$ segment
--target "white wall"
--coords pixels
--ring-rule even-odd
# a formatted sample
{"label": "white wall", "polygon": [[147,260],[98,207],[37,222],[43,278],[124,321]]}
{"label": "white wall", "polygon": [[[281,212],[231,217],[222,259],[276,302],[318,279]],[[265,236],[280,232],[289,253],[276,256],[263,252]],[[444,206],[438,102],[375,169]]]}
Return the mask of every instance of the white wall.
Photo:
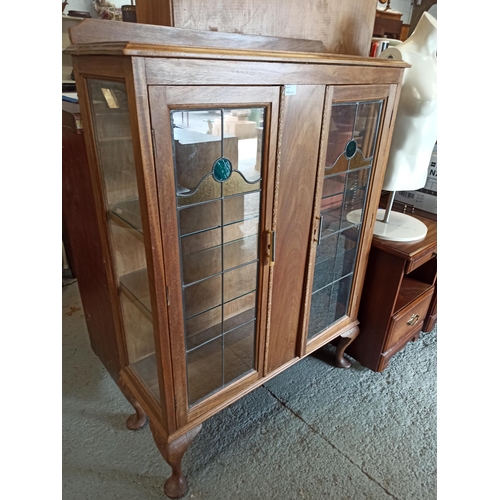
{"label": "white wall", "polygon": [[[88,12],[94,17],[99,17],[94,7],[94,3],[90,0],[69,0],[63,13],[67,14],[71,10],[81,11]],[[123,5],[131,4],[130,0],[107,0],[111,2],[117,7],[121,7]]]}

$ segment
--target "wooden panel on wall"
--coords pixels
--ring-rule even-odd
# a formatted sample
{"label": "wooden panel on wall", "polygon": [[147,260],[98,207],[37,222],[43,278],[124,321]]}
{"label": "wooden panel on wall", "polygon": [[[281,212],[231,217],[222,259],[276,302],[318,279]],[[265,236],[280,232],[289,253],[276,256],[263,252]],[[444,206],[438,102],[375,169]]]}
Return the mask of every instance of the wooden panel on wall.
{"label": "wooden panel on wall", "polygon": [[377,0],[328,0],[307,4],[300,0],[289,0],[285,2],[277,0],[137,0],[137,23],[167,25],[183,28],[225,32],[309,39],[322,41],[328,52],[333,53],[368,56],[376,12]]}
{"label": "wooden panel on wall", "polygon": [[153,24],[167,26],[175,26],[173,16],[173,0],[136,0],[136,19],[138,23]]}

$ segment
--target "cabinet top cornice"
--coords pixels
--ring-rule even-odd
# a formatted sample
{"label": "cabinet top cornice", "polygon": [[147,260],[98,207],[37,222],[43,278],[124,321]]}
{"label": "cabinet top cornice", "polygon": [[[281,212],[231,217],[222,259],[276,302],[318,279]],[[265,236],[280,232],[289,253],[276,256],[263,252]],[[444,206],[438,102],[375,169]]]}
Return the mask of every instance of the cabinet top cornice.
{"label": "cabinet top cornice", "polygon": [[74,55],[111,55],[215,59],[255,61],[330,64],[394,68],[403,68],[410,67],[406,62],[327,53],[322,43],[314,40],[296,39],[193,30],[169,27],[92,19],[87,19],[78,25],[69,29],[71,44],[64,52]]}

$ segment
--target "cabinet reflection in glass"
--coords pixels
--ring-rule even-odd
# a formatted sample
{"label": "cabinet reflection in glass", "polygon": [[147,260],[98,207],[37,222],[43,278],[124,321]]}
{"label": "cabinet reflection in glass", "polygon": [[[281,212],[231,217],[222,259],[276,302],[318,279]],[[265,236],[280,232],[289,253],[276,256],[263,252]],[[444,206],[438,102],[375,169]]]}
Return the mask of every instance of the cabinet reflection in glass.
{"label": "cabinet reflection in glass", "polygon": [[182,266],[183,299],[189,404],[192,405],[254,369],[256,315],[258,300],[258,282],[259,242],[263,132],[265,128],[265,108],[247,108],[243,109],[208,109],[171,111],[171,116],[177,196],[178,220]]}

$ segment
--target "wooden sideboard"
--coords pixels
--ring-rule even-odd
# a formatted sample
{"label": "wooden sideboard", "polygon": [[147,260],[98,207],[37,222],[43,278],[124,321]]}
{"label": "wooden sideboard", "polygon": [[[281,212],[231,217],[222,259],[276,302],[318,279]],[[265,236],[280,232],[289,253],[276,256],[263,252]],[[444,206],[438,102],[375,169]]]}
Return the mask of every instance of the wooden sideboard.
{"label": "wooden sideboard", "polygon": [[346,352],[362,364],[374,371],[380,372],[386,369],[392,356],[403,349],[410,341],[418,339],[421,331],[430,331],[434,326],[437,316],[437,222],[428,218],[410,214],[425,223],[428,229],[426,237],[422,241],[407,243],[386,241],[378,238],[373,238],[359,311],[360,334],[348,348]]}

